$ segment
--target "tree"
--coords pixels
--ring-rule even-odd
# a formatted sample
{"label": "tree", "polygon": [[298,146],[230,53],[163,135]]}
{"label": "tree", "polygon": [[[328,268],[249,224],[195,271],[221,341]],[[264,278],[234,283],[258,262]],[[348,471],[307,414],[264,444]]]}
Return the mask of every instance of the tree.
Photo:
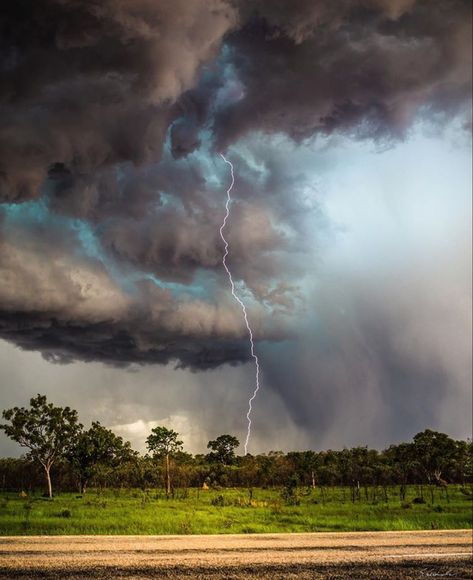
{"label": "tree", "polygon": [[318,467],[318,455],[313,451],[295,452],[291,452],[286,455],[291,462],[294,470],[298,476],[301,482],[307,482],[314,490],[316,486],[316,471]]}
{"label": "tree", "polygon": [[131,449],[129,442],[124,442],[122,438],[114,434],[111,430],[104,427],[98,422],[93,422],[91,427],[87,430],[81,432],[75,440],[68,453],[67,458],[78,477],[80,493],[85,493],[88,482],[95,474],[99,465],[105,465],[109,467],[116,467],[125,456],[130,455]]}
{"label": "tree", "polygon": [[35,461],[40,463],[44,470],[47,486],[48,497],[52,497],[51,467],[55,462],[66,454],[82,427],[78,422],[78,416],[76,411],[69,408],[56,407],[51,403],[47,403],[47,397],[39,394],[34,398],[30,398],[30,408],[16,407],[3,411],[2,417],[11,423],[0,425],[0,429],[4,430],[7,436],[29,450],[28,456]]}
{"label": "tree", "polygon": [[391,445],[384,453],[389,466],[391,467],[395,476],[395,480],[400,484],[400,498],[401,502],[405,502],[407,490],[407,485],[416,465],[415,461],[414,444],[412,443],[401,443],[397,445]]}
{"label": "tree", "polygon": [[416,458],[429,483],[435,482],[436,484],[440,484],[442,475],[452,462],[456,452],[456,445],[455,441],[445,434],[428,429],[414,436],[414,450]]}
{"label": "tree", "polygon": [[462,485],[465,485],[466,478],[467,479],[471,480],[473,476],[473,442],[470,440],[466,441],[456,441],[456,451],[453,466],[456,480],[459,480]]}
{"label": "tree", "polygon": [[178,440],[178,433],[172,430],[162,426],[158,426],[153,428],[146,441],[148,450],[156,457],[165,459],[166,485],[166,495],[169,496],[171,492],[170,457],[177,453],[177,452],[182,450],[183,445],[182,441]]}
{"label": "tree", "polygon": [[210,463],[211,462],[219,463],[225,466],[232,465],[235,461],[235,450],[240,444],[239,440],[233,436],[226,433],[207,443],[207,448],[212,450],[207,457]]}

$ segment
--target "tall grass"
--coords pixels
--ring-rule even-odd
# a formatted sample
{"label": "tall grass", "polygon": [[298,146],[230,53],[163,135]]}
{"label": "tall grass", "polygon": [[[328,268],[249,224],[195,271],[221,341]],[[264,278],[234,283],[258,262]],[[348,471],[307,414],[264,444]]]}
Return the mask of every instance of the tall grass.
{"label": "tall grass", "polygon": [[353,503],[350,499],[350,490],[341,488],[298,490],[296,500],[289,505],[279,490],[255,489],[251,490],[239,489],[202,490],[192,489],[168,499],[158,490],[108,490],[104,491],[92,490],[82,497],[66,492],[49,501],[38,494],[22,497],[8,492],[0,498],[0,535],[45,534],[198,534],[379,530],[406,530],[472,528],[472,496],[458,486],[449,486],[448,496],[436,489],[432,505],[430,494],[425,494],[425,503],[412,502],[419,493],[418,489],[410,487],[404,502],[400,503],[398,489],[390,488],[387,495],[369,493]]}

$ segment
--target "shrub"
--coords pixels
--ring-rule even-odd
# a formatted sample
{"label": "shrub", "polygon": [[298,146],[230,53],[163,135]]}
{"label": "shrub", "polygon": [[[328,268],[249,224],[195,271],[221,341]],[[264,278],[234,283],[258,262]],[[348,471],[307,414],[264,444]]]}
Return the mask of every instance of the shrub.
{"label": "shrub", "polygon": [[217,495],[216,497],[211,500],[211,505],[219,507],[223,507],[225,504],[225,500],[223,495]]}
{"label": "shrub", "polygon": [[300,501],[298,497],[297,490],[298,480],[296,476],[292,476],[287,482],[281,493],[282,498],[283,498],[287,505],[296,506],[300,504]]}
{"label": "shrub", "polygon": [[426,502],[424,498],[422,497],[415,497],[412,501],[413,504],[425,504]]}

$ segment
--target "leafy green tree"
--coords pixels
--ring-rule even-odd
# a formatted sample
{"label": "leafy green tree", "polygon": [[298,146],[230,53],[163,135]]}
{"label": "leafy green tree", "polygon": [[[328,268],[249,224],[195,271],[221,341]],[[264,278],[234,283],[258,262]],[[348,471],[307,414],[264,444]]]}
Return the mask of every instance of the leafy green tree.
{"label": "leafy green tree", "polygon": [[400,494],[400,501],[404,502],[406,498],[407,488],[410,478],[414,472],[416,464],[415,462],[414,447],[414,443],[401,443],[397,445],[392,445],[384,451],[384,456],[388,466],[391,468],[395,480],[400,486],[399,492]]}
{"label": "leafy green tree", "polygon": [[35,461],[40,463],[44,470],[47,486],[47,495],[52,498],[51,468],[55,462],[63,457],[69,450],[82,427],[79,423],[77,412],[68,407],[62,408],[47,402],[46,396],[38,394],[35,398],[30,398],[30,408],[16,407],[3,411],[2,416],[9,424],[0,424],[0,429],[4,430],[7,436],[29,450],[27,455]]}
{"label": "leafy green tree", "polygon": [[211,450],[207,457],[208,461],[222,464],[222,465],[226,466],[234,464],[236,458],[235,451],[241,442],[235,437],[228,434],[224,434],[209,442],[208,441],[207,448]]}
{"label": "leafy green tree", "polygon": [[445,434],[428,429],[414,436],[414,451],[416,459],[429,484],[433,482],[439,484],[441,481],[441,476],[451,464],[455,456],[457,449],[455,441]]}
{"label": "leafy green tree", "polygon": [[184,444],[178,438],[179,434],[176,432],[163,426],[158,426],[153,428],[146,441],[148,450],[151,452],[154,457],[160,458],[164,458],[165,462],[166,482],[166,494],[169,496],[171,492],[170,458],[178,452],[182,450]]}
{"label": "leafy green tree", "polygon": [[456,445],[456,451],[453,464],[454,474],[463,486],[467,479],[472,480],[473,478],[473,443],[471,440],[463,441],[455,441]]}
{"label": "leafy green tree", "polygon": [[316,474],[319,463],[318,455],[313,451],[307,450],[309,451],[297,452],[289,452],[286,457],[291,461],[294,470],[298,476],[301,482],[305,482],[314,489],[316,486]]}
{"label": "leafy green tree", "polygon": [[80,493],[85,493],[88,482],[93,478],[97,471],[98,465],[104,465],[110,467],[116,467],[125,456],[130,454],[131,448],[129,442],[124,442],[122,438],[116,435],[110,430],[100,424],[100,422],[93,422],[91,427],[87,430],[80,433],[73,443],[67,455],[67,458],[78,477]]}
{"label": "leafy green tree", "polygon": [[293,505],[291,506],[299,505],[300,501],[298,495],[298,491],[299,479],[297,474],[293,474],[288,480],[285,485],[281,493],[282,498],[284,499],[287,505]]}
{"label": "leafy green tree", "polygon": [[318,472],[319,484],[323,494],[322,485],[334,485],[340,478],[338,466],[338,456],[337,452],[330,450],[318,453],[318,460],[319,466],[317,472]]}

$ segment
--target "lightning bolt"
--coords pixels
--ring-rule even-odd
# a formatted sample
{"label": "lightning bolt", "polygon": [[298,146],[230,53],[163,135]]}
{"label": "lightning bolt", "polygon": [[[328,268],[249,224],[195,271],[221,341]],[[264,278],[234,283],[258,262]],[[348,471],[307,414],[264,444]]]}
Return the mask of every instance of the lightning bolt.
{"label": "lightning bolt", "polygon": [[235,181],[233,164],[225,158],[224,154],[219,154],[226,164],[229,165],[231,174],[231,183],[226,192],[227,198],[225,206],[226,212],[223,222],[219,230],[221,238],[224,244],[225,249],[222,262],[230,283],[231,289],[231,293],[240,306],[243,314],[248,333],[251,350],[251,355],[255,363],[255,387],[253,393],[248,402],[248,410],[246,416],[248,425],[246,439],[244,445],[245,456],[247,453],[248,445],[251,434],[252,420],[251,422],[252,405],[260,388],[260,366],[258,357],[255,352],[253,334],[248,318],[247,311],[245,305],[235,292],[235,284],[230,270],[227,264],[226,260],[229,254],[229,245],[223,233],[227,223],[230,213],[231,194]]}

